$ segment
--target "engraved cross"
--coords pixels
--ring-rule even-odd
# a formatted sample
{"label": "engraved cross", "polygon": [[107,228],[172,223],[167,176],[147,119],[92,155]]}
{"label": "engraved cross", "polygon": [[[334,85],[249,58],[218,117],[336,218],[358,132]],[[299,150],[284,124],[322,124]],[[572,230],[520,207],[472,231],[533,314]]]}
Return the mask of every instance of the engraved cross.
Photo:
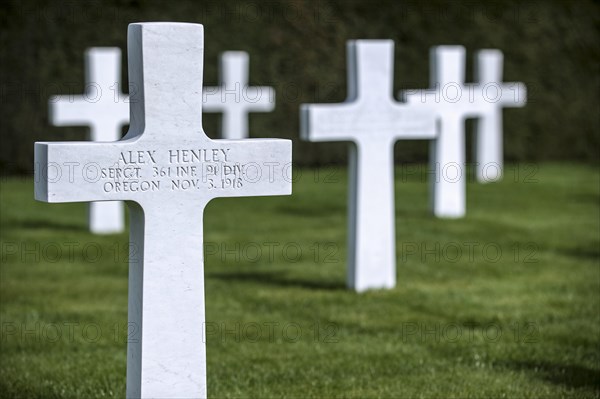
{"label": "engraved cross", "polygon": [[233,140],[211,140],[203,132],[202,121],[203,26],[195,24],[165,23],[130,24],[128,33],[129,74],[132,88],[130,130],[122,140],[109,143],[79,142],[35,143],[36,179],[35,198],[47,202],[70,202],[120,200],[127,201],[131,215],[131,242],[139,248],[139,257],[130,259],[128,313],[129,322],[138,328],[136,336],[128,343],[127,397],[206,397],[206,351],[203,339],[205,316],[203,258],[203,210],[212,198],[291,194],[291,141],[275,139]]}

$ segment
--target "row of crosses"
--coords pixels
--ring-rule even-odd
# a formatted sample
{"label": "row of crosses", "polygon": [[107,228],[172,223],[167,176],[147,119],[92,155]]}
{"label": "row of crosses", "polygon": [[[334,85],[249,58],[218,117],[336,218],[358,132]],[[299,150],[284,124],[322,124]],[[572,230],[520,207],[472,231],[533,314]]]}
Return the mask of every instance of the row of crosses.
{"label": "row of crosses", "polygon": [[[203,95],[204,32],[202,25],[179,23],[141,23],[129,25],[128,42],[130,93],[129,131],[122,139],[99,142],[39,142],[35,144],[35,199],[48,202],[126,201],[131,214],[130,241],[139,253],[129,261],[128,318],[135,331],[127,346],[127,397],[206,397],[206,349],[204,339],[205,311],[203,257],[203,211],[213,198],[291,194],[291,141],[278,139],[209,139],[202,127],[202,108],[217,109]],[[464,48],[456,46],[433,49],[432,89],[400,93],[406,102],[395,101],[393,93],[393,41],[356,40],[348,43],[348,98],[344,103],[303,105],[301,111],[301,138],[313,141],[350,141],[348,286],[357,291],[395,287],[396,276],[395,263],[393,145],[399,139],[429,139],[432,144],[432,163],[457,164],[463,175],[453,182],[434,179],[433,211],[439,217],[461,217],[465,214],[464,153],[463,120],[469,116],[483,119],[478,139],[486,148],[501,144],[501,107],[523,105],[526,87],[519,83],[501,83],[502,53],[488,50],[478,53],[478,83],[464,84]],[[113,108],[114,101],[102,105],[115,114],[113,120],[95,120],[93,105],[78,103],[81,108],[73,112],[74,105],[56,102],[56,123],[93,124],[93,133],[99,137],[106,129],[112,135],[118,125],[126,122],[127,114]],[[89,64],[88,80],[118,81],[118,68],[96,69]],[[221,89],[204,89],[218,98],[234,78],[247,82],[247,73],[225,74]],[[482,151],[480,161],[502,164],[502,153],[496,146],[493,151]],[[88,54],[115,58],[115,53],[93,51]],[[480,180],[489,180],[483,171],[479,171]],[[449,101],[449,87],[457,91]],[[247,66],[247,58],[237,65]],[[233,122],[238,131],[245,131]]]}
{"label": "row of crosses", "polygon": [[[431,89],[401,91],[398,96],[411,107],[396,108],[402,112],[414,113],[420,110],[437,115],[439,135],[423,128],[409,134],[381,118],[382,113],[362,112],[363,119],[355,121],[364,127],[365,139],[373,143],[379,139],[374,135],[388,127],[395,131],[389,136],[398,139],[431,139],[430,168],[432,172],[432,210],[437,217],[463,217],[466,212],[465,118],[477,118],[474,155],[477,182],[499,181],[503,171],[502,108],[524,106],[527,92],[523,83],[502,83],[503,56],[500,50],[483,50],[476,53],[475,62],[476,83],[465,83],[465,49],[461,46],[437,46],[431,50]],[[115,141],[121,138],[121,127],[129,123],[129,97],[120,91],[121,49],[96,47],[89,49],[85,53],[86,93],[76,96],[59,95],[49,99],[49,122],[56,126],[86,125],[90,127],[90,141]],[[271,112],[275,106],[275,89],[267,86],[248,86],[248,54],[239,50],[222,53],[220,61],[220,86],[204,87],[203,110],[209,113],[222,113],[221,139],[248,139],[248,114],[252,112]],[[377,100],[367,103],[367,107],[374,107],[380,97],[391,95],[393,80],[393,43],[389,41],[361,40],[348,43],[348,72],[349,96],[345,104],[353,103],[355,84],[361,78],[367,84],[362,95],[371,95]],[[123,204],[116,202],[96,202],[89,205],[89,229],[96,234],[120,233],[124,230]],[[316,126],[310,135],[305,117],[302,138],[313,141],[351,141],[361,145],[348,126],[328,126],[334,129],[333,134],[320,134]],[[373,58],[372,65],[356,68],[360,52],[369,52]],[[361,157],[368,163],[373,159],[388,166],[392,163],[382,160],[390,155],[386,149],[377,157],[365,155]],[[387,179],[383,175],[388,171],[363,183],[377,186],[375,179]],[[356,157],[356,151],[351,149],[350,160]],[[352,173],[356,172],[353,160],[350,164]],[[379,121],[370,121],[376,114]]]}
{"label": "row of crosses", "polygon": [[[113,47],[94,47],[85,51],[85,91],[83,95],[56,95],[49,100],[49,122],[55,126],[90,126],[90,141],[110,142],[120,140],[122,127],[128,124],[130,111],[129,96],[122,93],[121,82],[121,49]],[[203,104],[203,111],[210,113],[222,113],[221,139],[241,139],[248,138],[248,112],[271,112],[275,105],[275,90],[271,87],[262,86],[252,87],[248,85],[249,56],[246,52],[236,51],[228,51],[220,55],[220,86],[204,87]],[[123,203],[119,202],[104,201],[89,203],[88,217],[90,232],[97,234],[111,234],[123,232],[125,227]],[[130,84],[130,92],[137,89]]]}

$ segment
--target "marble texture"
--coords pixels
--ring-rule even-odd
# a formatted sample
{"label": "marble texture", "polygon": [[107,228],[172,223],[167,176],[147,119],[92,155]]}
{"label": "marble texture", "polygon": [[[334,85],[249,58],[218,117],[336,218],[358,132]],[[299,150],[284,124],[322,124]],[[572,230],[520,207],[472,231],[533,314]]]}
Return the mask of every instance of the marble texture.
{"label": "marble texture", "polygon": [[128,343],[127,364],[127,397],[159,398],[206,398],[206,350],[204,341],[205,313],[203,258],[203,211],[212,198],[266,195],[286,195],[291,193],[291,141],[274,139],[230,140],[211,140],[204,132],[202,125],[202,92],[204,33],[202,25],[181,23],[139,23],[128,26],[129,79],[132,84],[130,130],[122,140],[114,142],[40,142],[35,144],[35,196],[37,200],[49,202],[127,201],[131,217],[128,316],[133,330]]}
{"label": "marble texture", "polygon": [[434,114],[428,110],[395,101],[393,97],[393,66],[394,46],[391,40],[355,40],[347,43],[348,96],[345,102],[337,104],[319,104],[301,105],[301,139],[315,142],[344,141],[351,142],[349,156],[349,199],[348,287],[360,292],[370,289],[388,289],[395,286],[396,278],[394,192],[394,167],[393,150],[396,140],[421,139],[434,139],[436,135]]}

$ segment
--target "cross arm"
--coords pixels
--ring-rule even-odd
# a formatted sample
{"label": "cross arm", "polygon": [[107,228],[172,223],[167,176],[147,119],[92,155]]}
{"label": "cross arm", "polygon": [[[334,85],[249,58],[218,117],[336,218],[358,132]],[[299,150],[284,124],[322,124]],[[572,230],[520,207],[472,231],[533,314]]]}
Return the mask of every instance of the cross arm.
{"label": "cross arm", "polygon": [[34,171],[35,183],[35,199],[40,201],[54,203],[99,201],[103,200],[126,199],[122,194],[109,198],[103,190],[103,171],[107,176],[108,169],[117,167],[123,144],[119,145],[115,143],[71,142],[36,142],[34,147],[35,159]]}
{"label": "cross arm", "polygon": [[315,104],[303,105],[301,109],[301,139],[312,141],[350,141],[373,140],[379,136],[391,139],[428,139],[436,137],[435,124],[435,115],[426,108],[417,108],[397,103],[385,103],[368,106],[360,103],[324,104]]}
{"label": "cross arm", "polygon": [[300,135],[303,140],[312,141],[352,141],[356,139],[357,128],[362,126],[360,123],[361,113],[357,112],[351,104],[343,103],[338,104],[302,104],[300,112]]}
{"label": "cross arm", "polygon": [[410,89],[399,92],[399,96],[400,100],[409,104],[420,104],[435,103],[439,103],[440,91],[433,89]]}
{"label": "cross arm", "polygon": [[93,107],[90,107],[91,104],[86,101],[83,96],[75,96],[71,99],[59,98],[62,96],[58,95],[49,100],[48,107],[49,122],[55,126],[84,126],[89,124],[91,119],[97,115],[98,110]]}
{"label": "cross arm", "polygon": [[[95,102],[87,100],[84,96],[75,96],[72,101],[68,99],[58,98],[54,98],[49,101],[48,107],[49,123],[55,126],[82,126],[93,125],[96,120],[99,124],[103,119],[117,122],[122,125],[127,124],[129,120],[129,105],[126,97],[121,96],[117,102],[113,99]],[[101,118],[100,115],[105,115],[105,118]],[[105,94],[107,97],[111,94]]]}
{"label": "cross arm", "polygon": [[205,87],[203,93],[203,111],[211,113],[226,111],[228,107],[235,108],[237,106],[253,112],[269,112],[275,109],[275,98],[276,94],[274,88],[267,86],[245,87],[241,87],[228,90],[222,87]]}
{"label": "cross arm", "polygon": [[[114,120],[121,124],[126,124],[129,120],[129,113],[128,96],[121,94],[119,85],[120,75],[121,52],[119,48],[112,48],[94,47],[86,50],[85,56],[86,81],[84,94],[75,96],[71,94],[63,95],[59,94],[50,98],[48,105],[50,123],[56,126],[89,125],[100,123],[102,119]],[[103,119],[102,115],[108,116]]]}
{"label": "cross arm", "polygon": [[525,84],[521,82],[506,82],[499,86],[502,91],[500,101],[503,107],[522,107],[526,104],[527,100],[527,89]]}
{"label": "cross arm", "polygon": [[[292,140],[274,139],[247,139],[245,140],[216,140],[212,143],[218,143],[221,149],[228,154],[226,162],[217,165],[212,175],[208,173],[207,178],[212,179],[211,184],[213,186],[211,198],[225,197],[289,195],[292,191]],[[260,157],[256,154],[265,154]]]}
{"label": "cross arm", "polygon": [[[226,102],[226,96],[224,96],[222,92],[222,88],[218,86],[212,86],[208,87],[203,87],[203,111],[210,113],[222,112],[225,110]],[[239,96],[239,90],[230,94],[232,96]]]}
{"label": "cross arm", "polygon": [[247,103],[247,110],[255,112],[270,112],[274,110],[275,106],[275,91],[273,87],[265,86],[255,86],[251,87],[246,87],[244,91],[244,95],[246,99]]}

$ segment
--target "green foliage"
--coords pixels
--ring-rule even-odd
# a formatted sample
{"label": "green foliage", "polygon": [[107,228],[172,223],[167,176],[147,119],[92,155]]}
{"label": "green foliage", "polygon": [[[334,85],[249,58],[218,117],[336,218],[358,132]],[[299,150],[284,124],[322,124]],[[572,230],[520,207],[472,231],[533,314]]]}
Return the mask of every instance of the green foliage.
{"label": "green foliage", "polygon": [[[598,94],[600,90],[599,3],[590,1],[541,1],[525,2],[504,0],[495,2],[452,1],[405,2],[401,1],[276,1],[258,2],[219,1],[181,1],[166,3],[162,1],[30,1],[8,0],[0,11],[2,26],[0,45],[3,50],[0,79],[2,85],[0,170],[5,173],[27,173],[33,168],[33,141],[85,139],[86,128],[57,128],[48,126],[47,103],[52,94],[83,93],[83,52],[90,46],[118,46],[125,50],[127,25],[132,22],[164,20],[201,23],[205,25],[205,83],[217,84],[218,53],[227,50],[245,50],[251,54],[251,84],[272,84],[277,90],[276,112],[251,115],[250,131],[253,137],[281,137],[294,139],[294,161],[302,165],[320,165],[338,163],[346,159],[346,145],[342,143],[315,144],[298,141],[298,110],[301,103],[343,101],[346,89],[345,44],[348,39],[367,38],[393,39],[396,44],[395,89],[428,87],[429,47],[442,44],[463,44],[469,52],[468,78],[471,74],[474,51],[481,48],[499,48],[505,53],[505,81],[525,81],[529,92],[527,108],[506,110],[505,123],[506,159],[516,161],[563,160],[598,161],[600,139]],[[397,146],[397,160],[401,163],[426,160],[427,145],[403,142]],[[219,126],[218,115],[206,115],[206,131],[213,137]],[[122,78],[126,81],[125,58]]]}
{"label": "green foliage", "polygon": [[[469,215],[463,220],[439,220],[428,215],[425,167],[396,170],[397,288],[358,295],[344,289],[346,262],[346,172],[342,169],[298,169],[293,197],[222,199],[211,202],[205,213],[208,386],[210,397],[357,397],[458,397],[498,397],[521,398],[562,397],[597,398],[600,393],[600,251],[600,193],[598,169],[589,166],[546,164],[536,165],[508,165],[503,183],[469,186]],[[9,179],[0,185],[0,220],[2,256],[0,271],[0,317],[2,322],[0,376],[0,397],[124,397],[125,388],[127,301],[127,235],[95,236],[86,231],[84,204],[46,204],[33,201],[32,180]]]}

